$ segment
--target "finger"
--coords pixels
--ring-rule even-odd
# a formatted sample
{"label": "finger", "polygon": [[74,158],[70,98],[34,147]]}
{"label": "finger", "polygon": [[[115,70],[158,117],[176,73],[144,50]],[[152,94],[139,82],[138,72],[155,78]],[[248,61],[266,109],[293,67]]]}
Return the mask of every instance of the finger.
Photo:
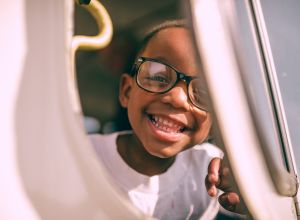
{"label": "finger", "polygon": [[219,158],[213,158],[210,163],[208,167],[208,175],[206,176],[205,183],[208,194],[212,197],[216,196],[218,191],[217,190],[216,185],[218,184],[219,180],[219,172],[221,164],[221,159]]}
{"label": "finger", "polygon": [[217,185],[219,181],[219,173],[221,165],[221,159],[219,158],[213,158],[210,163],[208,167],[208,181],[210,184]]}
{"label": "finger", "polygon": [[221,191],[227,192],[232,191],[232,184],[231,184],[232,182],[230,174],[230,171],[228,167],[223,167],[221,170],[220,174],[219,175],[219,180],[217,184],[216,185],[217,188],[223,190]]}
{"label": "finger", "polygon": [[208,174],[205,179],[205,184],[207,191],[208,195],[212,197],[215,197],[217,194],[217,189],[215,185],[216,184],[211,184],[208,180]]}
{"label": "finger", "polygon": [[220,204],[226,209],[230,211],[235,211],[236,207],[240,202],[239,195],[238,197],[237,193],[232,192],[228,192],[226,193],[222,193],[224,194],[220,195],[218,199]]}
{"label": "finger", "polygon": [[226,193],[222,193],[224,194],[220,195],[218,199],[220,204],[223,205],[221,206],[227,210],[234,212],[238,212],[240,209],[241,204],[239,195],[237,193],[233,192],[228,192]]}

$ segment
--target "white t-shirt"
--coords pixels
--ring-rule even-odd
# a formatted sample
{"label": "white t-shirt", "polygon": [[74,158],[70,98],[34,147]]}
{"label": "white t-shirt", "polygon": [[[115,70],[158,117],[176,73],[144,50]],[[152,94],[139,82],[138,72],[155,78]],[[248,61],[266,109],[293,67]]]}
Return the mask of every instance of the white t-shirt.
{"label": "white t-shirt", "polygon": [[175,161],[172,165],[165,173],[149,177],[139,173],[127,165],[117,151],[117,147],[116,143],[118,135],[124,134],[126,132],[103,135],[91,135],[90,138],[98,156],[102,163],[107,169],[116,185],[121,189],[133,204],[143,212],[156,218],[165,220],[188,219],[213,219],[219,210],[219,205],[217,199],[208,196],[205,186],[205,177],[207,173],[207,168],[210,161],[213,157],[222,157],[222,152],[214,146],[208,143],[198,145],[193,148],[189,149],[178,154]]}

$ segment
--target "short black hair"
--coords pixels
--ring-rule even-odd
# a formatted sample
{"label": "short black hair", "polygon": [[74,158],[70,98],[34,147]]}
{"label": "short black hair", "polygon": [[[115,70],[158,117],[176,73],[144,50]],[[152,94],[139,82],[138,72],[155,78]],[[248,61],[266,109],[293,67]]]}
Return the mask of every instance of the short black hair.
{"label": "short black hair", "polygon": [[161,31],[168,28],[175,28],[173,27],[184,28],[189,29],[188,23],[186,20],[182,19],[178,20],[168,20],[153,27],[146,32],[145,32],[144,36],[140,42],[136,52],[137,52],[135,57],[134,62],[129,72],[129,75],[133,76],[135,75],[136,65],[135,65],[137,60],[142,52],[144,51],[148,44],[151,39],[157,34]]}
{"label": "short black hair", "polygon": [[158,25],[153,27],[148,31],[145,34],[141,42],[140,43],[138,51],[138,55],[143,52],[146,47],[151,39],[158,33],[162,30],[169,28],[175,27],[188,28],[189,28],[187,21],[183,19],[179,20],[169,20],[162,23]]}

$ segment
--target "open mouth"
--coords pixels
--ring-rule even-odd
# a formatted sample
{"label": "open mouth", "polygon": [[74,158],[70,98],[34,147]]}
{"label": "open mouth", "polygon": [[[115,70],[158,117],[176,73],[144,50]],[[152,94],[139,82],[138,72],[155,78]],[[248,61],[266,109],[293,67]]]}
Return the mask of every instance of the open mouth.
{"label": "open mouth", "polygon": [[174,134],[182,133],[186,131],[187,131],[188,128],[182,125],[177,122],[169,120],[165,118],[159,116],[148,114],[147,114],[149,119],[154,126],[158,129],[164,132]]}

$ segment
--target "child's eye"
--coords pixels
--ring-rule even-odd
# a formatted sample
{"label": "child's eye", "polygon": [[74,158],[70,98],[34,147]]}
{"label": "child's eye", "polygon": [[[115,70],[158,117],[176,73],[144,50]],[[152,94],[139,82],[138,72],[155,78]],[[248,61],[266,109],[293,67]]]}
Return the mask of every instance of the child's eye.
{"label": "child's eye", "polygon": [[163,76],[159,75],[156,75],[152,76],[147,76],[146,79],[149,80],[165,84],[168,84],[169,83],[169,79]]}

